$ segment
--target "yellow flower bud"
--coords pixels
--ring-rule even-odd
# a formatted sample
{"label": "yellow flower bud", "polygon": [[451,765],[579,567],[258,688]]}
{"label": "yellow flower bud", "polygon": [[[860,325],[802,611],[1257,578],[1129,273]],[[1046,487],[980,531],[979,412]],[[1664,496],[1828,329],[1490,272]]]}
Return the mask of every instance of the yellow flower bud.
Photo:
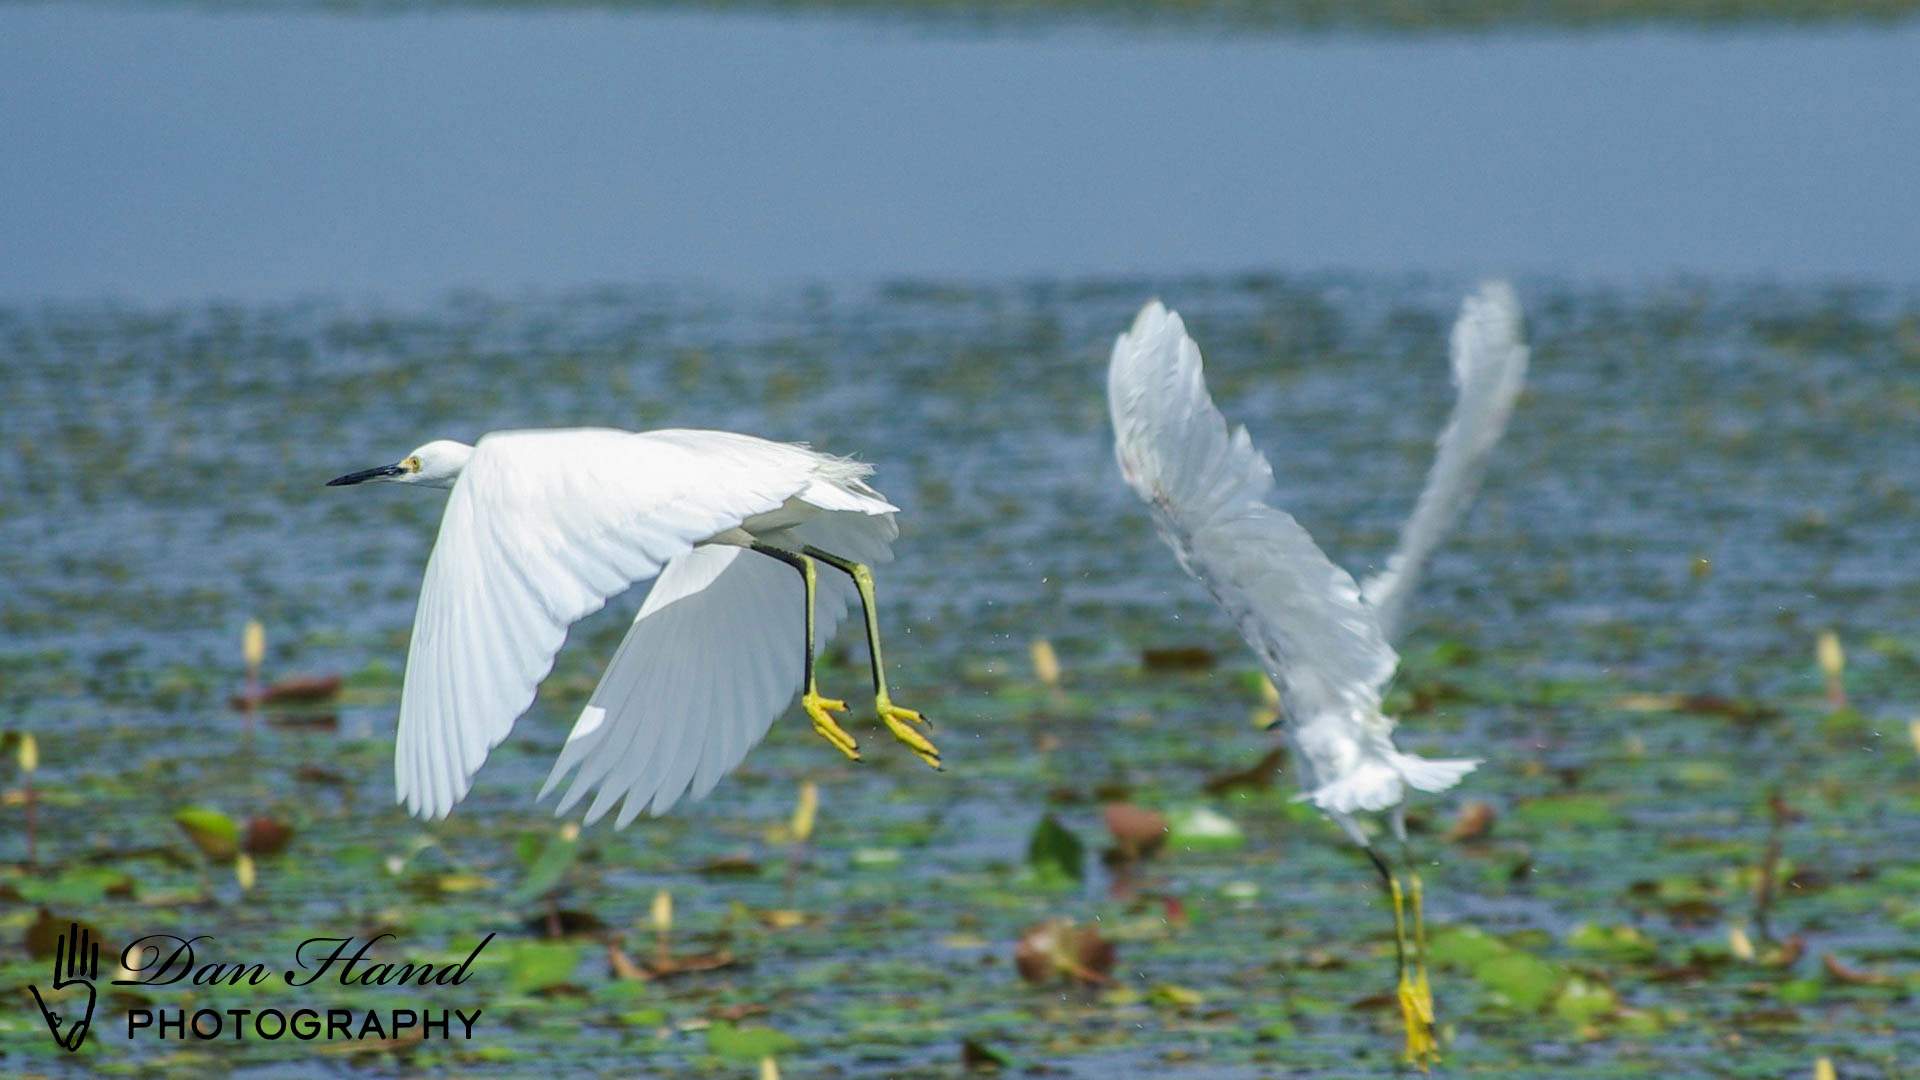
{"label": "yellow flower bud", "polygon": [[248,669],[257,671],[263,663],[266,649],[264,629],[259,620],[251,619],[246,624],[243,636],[243,655]]}
{"label": "yellow flower bud", "polygon": [[1046,686],[1057,686],[1061,678],[1061,670],[1058,657],[1050,641],[1040,637],[1032,642],[1030,648],[1031,661],[1037,680]]}
{"label": "yellow flower bud", "polygon": [[790,830],[795,840],[803,843],[809,839],[814,828],[818,806],[818,787],[813,781],[804,781],[800,788],[798,800],[791,821]]}
{"label": "yellow flower bud", "polygon": [[1821,632],[1818,638],[1816,652],[1819,668],[1830,678],[1838,677],[1844,670],[1844,653],[1837,634],[1830,630]]}

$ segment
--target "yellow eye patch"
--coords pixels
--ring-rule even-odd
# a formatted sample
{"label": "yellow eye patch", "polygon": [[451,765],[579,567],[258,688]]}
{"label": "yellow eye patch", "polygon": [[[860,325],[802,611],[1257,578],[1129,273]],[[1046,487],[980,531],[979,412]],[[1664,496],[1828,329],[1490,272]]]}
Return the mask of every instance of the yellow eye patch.
{"label": "yellow eye patch", "polygon": [[403,469],[410,473],[418,473],[421,469],[421,464],[420,459],[416,456],[409,456],[400,463]]}

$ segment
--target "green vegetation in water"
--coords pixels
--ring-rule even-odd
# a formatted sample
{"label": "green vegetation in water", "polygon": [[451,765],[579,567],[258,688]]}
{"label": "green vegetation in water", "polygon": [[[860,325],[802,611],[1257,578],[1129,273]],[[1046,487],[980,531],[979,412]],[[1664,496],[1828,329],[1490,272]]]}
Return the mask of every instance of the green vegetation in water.
{"label": "green vegetation in water", "polygon": [[[512,302],[469,297],[417,314],[330,308],[0,311],[0,398],[17,404],[0,451],[0,698],[12,729],[36,734],[31,774],[14,737],[0,766],[0,1038],[0,1070],[55,1075],[563,1074],[740,1076],[771,1054],[788,1075],[951,1075],[964,1069],[1080,1075],[1388,1072],[1397,1056],[1391,925],[1371,870],[1338,830],[1295,801],[1293,771],[1254,727],[1273,716],[1233,631],[1180,575],[1113,473],[1098,379],[1103,348],[1146,290],[1135,282],[999,287],[909,285],[744,302],[666,292]],[[1909,724],[1920,689],[1916,502],[1920,301],[1895,295],[1687,286],[1626,294],[1529,288],[1536,372],[1475,510],[1424,586],[1392,697],[1409,750],[1487,758],[1457,793],[1413,803],[1448,1062],[1464,1076],[1804,1076],[1825,1055],[1848,1077],[1909,1075],[1920,1046],[1920,770]],[[846,763],[790,714],[707,801],[625,830],[570,830],[530,798],[633,609],[634,597],[578,627],[539,700],[450,819],[420,824],[391,805],[391,729],[409,617],[437,511],[428,499],[330,499],[324,479],[423,435],[581,422],[714,424],[800,439],[876,461],[879,485],[906,508],[898,559],[881,580],[900,684],[939,721],[949,772],[934,776],[905,754]],[[1413,283],[1259,278],[1159,285],[1204,334],[1215,392],[1272,455],[1286,502],[1349,566],[1390,548],[1449,400],[1438,338],[1458,289]],[[53,935],[74,920],[112,944],[142,933],[213,934],[205,959],[285,964],[305,937],[391,934],[376,958],[454,964],[495,934],[461,987],[185,987],[141,992],[169,1007],[482,1007],[474,1041],[129,1043],[114,1033],[134,995],[107,991],[93,1038],[72,1057],[54,1047],[24,988],[45,979]],[[237,714],[242,626],[254,614],[266,624],[264,678],[339,672],[335,697]],[[858,686],[865,657],[844,642],[827,653],[824,687]],[[1840,707],[1814,656],[1827,627],[1846,648]],[[1024,977],[1015,954],[1038,934],[1045,980]],[[1041,634],[1059,671],[1034,678],[1029,644]],[[38,815],[32,862],[19,823]],[[818,814],[794,810],[812,781]]]}

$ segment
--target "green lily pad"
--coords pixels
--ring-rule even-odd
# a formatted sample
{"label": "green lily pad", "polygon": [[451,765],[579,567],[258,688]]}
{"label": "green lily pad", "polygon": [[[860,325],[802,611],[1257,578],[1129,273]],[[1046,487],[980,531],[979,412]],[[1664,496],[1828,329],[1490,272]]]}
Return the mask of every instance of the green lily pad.
{"label": "green lily pad", "polygon": [[1578,951],[1602,955],[1623,960],[1645,960],[1657,955],[1657,945],[1637,928],[1623,925],[1607,926],[1583,922],[1574,928],[1567,938],[1568,946]]}
{"label": "green lily pad", "polygon": [[1537,1012],[1550,1000],[1560,980],[1559,972],[1552,964],[1532,955],[1515,950],[1485,961],[1474,969],[1474,978],[1485,986],[1499,1002],[1514,1011],[1526,1013]]}
{"label": "green lily pad", "polygon": [[1535,826],[1548,827],[1582,826],[1587,827],[1610,827],[1619,824],[1620,816],[1609,799],[1596,795],[1563,795],[1528,800],[1521,803],[1514,814],[1518,820]]}
{"label": "green lily pad", "polygon": [[791,1050],[797,1045],[797,1040],[792,1036],[773,1028],[761,1026],[738,1026],[725,1022],[716,1022],[707,1029],[707,1042],[709,1050],[719,1057],[738,1062],[755,1062],[767,1057],[775,1057]]}
{"label": "green lily pad", "polygon": [[175,812],[174,820],[203,855],[212,860],[225,861],[234,858],[239,849],[240,829],[233,819],[220,811],[203,807],[189,807]]}
{"label": "green lily pad", "polygon": [[508,956],[508,984],[517,993],[535,993],[552,989],[571,982],[582,956],[581,947],[565,942],[520,941],[513,943]]}
{"label": "green lily pad", "polygon": [[580,829],[566,826],[549,837],[529,867],[525,878],[508,899],[510,906],[521,907],[544,896],[556,889],[576,860],[579,848]]}
{"label": "green lily pad", "polygon": [[1619,1005],[1618,997],[1612,989],[1603,984],[1580,977],[1575,977],[1568,980],[1555,997],[1553,1007],[1556,1015],[1575,1025],[1588,1025],[1616,1011]]}
{"label": "green lily pad", "polygon": [[1050,877],[1078,882],[1084,879],[1086,855],[1084,843],[1053,816],[1049,814],[1042,817],[1030,837],[1027,853],[1027,864],[1043,879]]}

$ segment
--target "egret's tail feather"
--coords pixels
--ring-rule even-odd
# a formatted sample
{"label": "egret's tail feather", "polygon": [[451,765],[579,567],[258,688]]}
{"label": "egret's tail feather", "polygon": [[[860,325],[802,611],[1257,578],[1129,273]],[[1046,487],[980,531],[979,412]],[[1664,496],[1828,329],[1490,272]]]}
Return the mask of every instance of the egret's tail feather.
{"label": "egret's tail feather", "polygon": [[1427,793],[1437,793],[1451,788],[1478,765],[1480,761],[1466,759],[1432,760],[1396,752],[1384,759],[1375,758],[1351,769],[1337,779],[1321,785],[1299,797],[1334,815],[1348,815],[1360,812],[1380,812],[1402,802],[1408,787]]}
{"label": "egret's tail feather", "polygon": [[1395,754],[1393,764],[1407,784],[1417,790],[1428,793],[1443,792],[1453,787],[1480,764],[1480,759],[1458,759],[1432,760],[1406,754]]}

